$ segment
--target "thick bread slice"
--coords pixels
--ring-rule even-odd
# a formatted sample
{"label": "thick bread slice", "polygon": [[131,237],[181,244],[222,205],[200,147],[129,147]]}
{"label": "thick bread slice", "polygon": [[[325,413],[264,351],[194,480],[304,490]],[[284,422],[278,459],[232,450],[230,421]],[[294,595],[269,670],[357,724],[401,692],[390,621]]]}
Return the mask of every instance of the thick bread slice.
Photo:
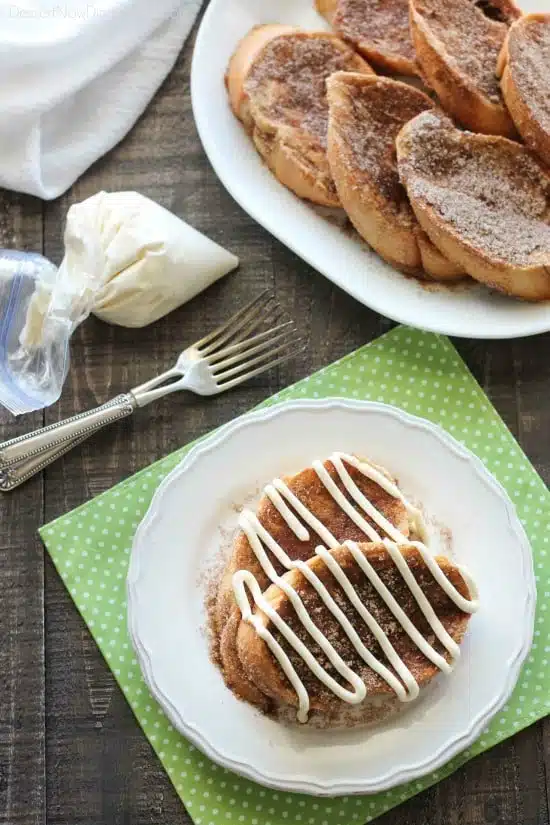
{"label": "thick bread slice", "polygon": [[473,0],[410,0],[411,29],[419,66],[427,83],[437,94],[444,109],[454,118],[473,131],[511,137],[515,136],[515,128],[502,98],[495,67],[510,24],[520,16],[520,12],[511,0],[484,0],[480,3]]}
{"label": "thick bread slice", "polygon": [[410,206],[406,192],[399,179],[395,154],[395,140],[404,124],[421,112],[434,107],[433,102],[425,94],[409,85],[381,77],[340,72],[331,76],[326,83],[329,106],[328,157],[331,170],[341,202],[358,232],[385,260],[404,273],[419,276],[426,274],[438,280],[452,280],[466,276],[464,270],[444,258],[421,229]]}
{"label": "thick bread slice", "polygon": [[396,142],[399,173],[419,222],[430,238],[443,254],[463,267],[475,279],[507,294],[533,301],[550,300],[550,174],[532,153],[523,146],[505,138],[477,135],[457,130],[448,118],[436,112],[425,112],[407,124],[400,133]]}
{"label": "thick bread slice", "polygon": [[250,134],[258,151],[277,178],[298,196],[326,206],[340,206],[326,156],[326,135],[328,116],[325,81],[330,74],[338,70],[373,73],[367,63],[335,35],[323,32],[287,31],[275,25],[253,28],[239,45],[228,66],[226,81],[232,107]]}
{"label": "thick bread slice", "polygon": [[[246,677],[236,653],[236,636],[240,620],[240,611],[234,599],[232,581],[234,573],[242,569],[252,571],[263,590],[269,585],[269,581],[255,555],[245,534],[240,530],[235,539],[230,557],[219,586],[215,614],[219,650],[225,681],[238,696],[265,709],[266,697]],[[327,528],[340,542],[348,539],[360,541],[366,537],[359,527],[344,513],[326,489],[315,471],[310,467],[293,476],[284,479],[290,489]],[[306,560],[314,555],[315,549],[321,540],[312,530],[308,542],[298,539],[268,497],[264,495],[259,502],[256,513],[258,520],[292,559]],[[349,474],[361,491],[386,518],[406,536],[410,534],[408,514],[400,499],[395,499],[353,467],[346,465]],[[344,489],[331,462],[327,460],[323,464],[340,490]]]}
{"label": "thick bread slice", "polygon": [[[358,565],[347,547],[343,546],[329,551],[347,576],[363,604],[376,620],[420,686],[424,688],[440,671],[420,650],[403,629]],[[297,592],[314,623],[324,634],[345,662],[366,684],[368,698],[393,694],[393,688],[361,658],[343,629],[321,600],[318,594],[301,572],[294,570],[285,574],[284,578]],[[250,624],[241,620],[237,640],[238,653],[246,674],[266,694],[276,701],[297,706],[297,695],[267,644]],[[401,574],[383,544],[363,543],[359,547],[387,588],[425,639],[448,660],[449,656],[441,647]],[[459,644],[463,639],[470,616],[459,609],[444,592],[426,566],[418,550],[411,546],[403,546],[401,550],[415,578],[449,635]],[[346,704],[318,679],[264,613],[256,607],[255,613],[283,648],[308,692],[312,709],[329,714]],[[315,572],[356,630],[365,647],[381,662],[392,668],[374,637],[320,557],[314,557],[306,563]],[[270,605],[298,636],[323,667],[335,677],[336,673],[312,637],[308,635],[287,596],[278,586],[272,584],[264,594]],[[472,596],[459,570],[447,557],[436,557],[440,567],[459,593],[466,598]]]}
{"label": "thick bread slice", "polygon": [[510,29],[499,60],[498,73],[501,78],[501,87],[504,99],[518,131],[528,146],[550,167],[550,14],[530,14],[518,20]]}
{"label": "thick bread slice", "polygon": [[418,75],[418,69],[410,30],[408,0],[316,0],[316,8],[327,20],[342,39],[349,43],[370,62],[386,71],[404,75]]}

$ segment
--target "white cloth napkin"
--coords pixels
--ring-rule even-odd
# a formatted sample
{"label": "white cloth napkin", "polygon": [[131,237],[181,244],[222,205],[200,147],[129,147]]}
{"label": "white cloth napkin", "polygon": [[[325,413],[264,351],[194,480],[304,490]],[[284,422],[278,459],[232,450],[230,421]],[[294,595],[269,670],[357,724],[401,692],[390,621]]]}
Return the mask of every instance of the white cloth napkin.
{"label": "white cloth napkin", "polygon": [[32,194],[48,200],[60,196],[96,160],[120,141],[135,123],[172,67],[199,10],[202,0],[0,0],[0,187]]}

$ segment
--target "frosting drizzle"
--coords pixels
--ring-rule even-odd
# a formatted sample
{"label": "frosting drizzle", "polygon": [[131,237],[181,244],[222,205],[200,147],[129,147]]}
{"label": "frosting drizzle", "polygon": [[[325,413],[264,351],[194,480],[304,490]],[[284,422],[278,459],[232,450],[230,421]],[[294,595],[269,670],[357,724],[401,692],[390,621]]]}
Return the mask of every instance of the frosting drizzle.
{"label": "frosting drizzle", "polygon": [[[363,643],[356,629],[309,565],[302,561],[291,559],[251,511],[244,509],[238,522],[267,577],[286,594],[305,630],[322,651],[347,686],[343,686],[331,676],[302,641],[267,601],[254,575],[245,569],[236,572],[232,580],[235,597],[243,618],[266,643],[296,692],[298,700],[297,721],[307,722],[310,705],[309,694],[286,652],[254,611],[255,605],[264,613],[319,681],[341,700],[352,705],[361,704],[367,693],[365,682],[346,663],[318,626],[314,623],[297,591],[276,571],[266,550],[270,551],[285,570],[299,570],[312,586],[347,636],[360,658],[390,686],[401,702],[413,701],[419,694],[418,684],[377,621],[360,598],[345,572],[329,551],[342,545],[281,479],[274,479],[263,491],[299,541],[310,541],[310,527],[327,547],[320,545],[315,550],[342,589],[359,616],[375,638],[393,671],[373,655]],[[343,486],[353,501],[344,496],[321,461],[313,461],[312,466],[324,487],[343,511],[359,528],[369,541],[383,543],[435,636],[450,656],[451,663],[430,645],[411,621],[355,542],[344,542],[359,567],[404,631],[428,660],[445,673],[449,673],[460,654],[459,647],[446,630],[416,580],[399,548],[403,544],[415,547],[437,583],[461,611],[472,614],[478,607],[477,589],[466,569],[457,566],[473,598],[465,599],[447,578],[426,546],[427,531],[420,511],[408,502],[396,485],[374,466],[345,453],[335,452],[329,458]],[[422,541],[411,541],[390,522],[359,489],[346,468],[347,463],[404,505],[412,527]],[[378,529],[368,522],[365,516],[371,519]]]}

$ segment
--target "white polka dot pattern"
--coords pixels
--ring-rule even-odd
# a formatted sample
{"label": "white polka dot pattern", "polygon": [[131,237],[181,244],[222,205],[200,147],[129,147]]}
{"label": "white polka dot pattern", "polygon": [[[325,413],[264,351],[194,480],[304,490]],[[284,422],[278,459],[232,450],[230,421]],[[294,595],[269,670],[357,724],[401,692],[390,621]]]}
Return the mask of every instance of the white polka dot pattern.
{"label": "white polka dot pattern", "polygon": [[532,543],[538,592],[538,603],[534,643],[511,700],[472,747],[438,771],[412,783],[374,796],[317,800],[296,794],[288,795],[262,788],[213,764],[174,730],[145,687],[126,630],[125,579],[133,535],[160,481],[176,465],[187,448],[178,451],[41,530],[42,537],[61,576],[188,811],[197,825],[241,824],[246,825],[282,825],[294,822],[304,825],[337,825],[370,822],[381,814],[448,775],[467,760],[546,715],[550,709],[548,662],[550,655],[550,557],[550,494],[447,338],[399,327],[371,344],[271,398],[267,405],[288,398],[337,396],[385,401],[440,424],[479,456],[509,492]]}

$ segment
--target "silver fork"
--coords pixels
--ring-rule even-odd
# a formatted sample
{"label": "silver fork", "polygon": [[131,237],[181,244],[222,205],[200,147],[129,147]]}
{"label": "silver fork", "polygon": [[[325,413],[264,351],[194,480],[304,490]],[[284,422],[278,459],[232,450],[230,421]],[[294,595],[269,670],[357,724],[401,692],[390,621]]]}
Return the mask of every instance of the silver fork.
{"label": "silver fork", "polygon": [[301,343],[293,320],[285,320],[282,311],[269,292],[264,292],[215,330],[184,350],[172,368],[147,382],[93,409],[35,431],[0,444],[0,491],[10,491],[19,485],[106,425],[130,415],[136,410],[170,393],[185,389],[200,395],[209,396],[225,392],[287,360],[302,350]]}

